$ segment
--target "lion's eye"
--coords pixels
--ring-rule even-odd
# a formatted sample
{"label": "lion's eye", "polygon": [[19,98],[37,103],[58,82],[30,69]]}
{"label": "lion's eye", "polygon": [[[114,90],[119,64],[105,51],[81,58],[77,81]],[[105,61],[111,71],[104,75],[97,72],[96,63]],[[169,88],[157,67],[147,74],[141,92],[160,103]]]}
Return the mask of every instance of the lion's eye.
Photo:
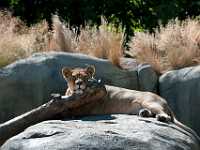
{"label": "lion's eye", "polygon": [[71,76],[70,79],[72,80],[76,80],[76,76]]}

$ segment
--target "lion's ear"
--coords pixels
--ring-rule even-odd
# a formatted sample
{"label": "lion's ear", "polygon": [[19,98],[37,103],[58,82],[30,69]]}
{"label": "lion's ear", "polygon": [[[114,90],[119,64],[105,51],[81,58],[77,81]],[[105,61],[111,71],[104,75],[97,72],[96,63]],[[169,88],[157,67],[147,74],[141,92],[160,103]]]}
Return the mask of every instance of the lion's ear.
{"label": "lion's ear", "polygon": [[92,78],[95,74],[95,66],[91,65],[93,66],[88,66],[86,69],[87,74],[91,76]]}
{"label": "lion's ear", "polygon": [[71,76],[72,74],[72,72],[70,68],[65,67],[63,68],[62,69],[62,73],[63,77],[67,80],[67,78]]}

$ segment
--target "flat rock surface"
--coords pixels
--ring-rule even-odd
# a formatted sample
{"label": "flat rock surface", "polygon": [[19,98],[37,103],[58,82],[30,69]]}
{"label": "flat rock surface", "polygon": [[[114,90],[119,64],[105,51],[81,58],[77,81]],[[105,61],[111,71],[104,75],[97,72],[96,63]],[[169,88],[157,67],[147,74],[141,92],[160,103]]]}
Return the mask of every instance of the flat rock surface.
{"label": "flat rock surface", "polygon": [[154,118],[150,118],[146,119],[131,115],[107,115],[105,116],[96,116],[84,117],[74,120],[67,120],[63,121],[59,120],[47,121],[37,124],[26,129],[25,131],[10,139],[1,147],[1,150],[68,150],[80,150],[78,149],[87,150],[112,150],[123,150],[190,150],[199,150],[200,148],[195,139],[185,131],[178,127],[173,124],[169,124],[156,121]]}

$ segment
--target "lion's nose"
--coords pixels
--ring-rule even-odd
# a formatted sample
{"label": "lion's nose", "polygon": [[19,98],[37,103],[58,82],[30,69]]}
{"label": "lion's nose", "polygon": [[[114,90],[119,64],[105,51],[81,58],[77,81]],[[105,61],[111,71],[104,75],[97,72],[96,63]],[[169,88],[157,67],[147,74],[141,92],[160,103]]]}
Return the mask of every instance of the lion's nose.
{"label": "lion's nose", "polygon": [[79,79],[75,81],[75,84],[80,85],[83,83],[83,80]]}

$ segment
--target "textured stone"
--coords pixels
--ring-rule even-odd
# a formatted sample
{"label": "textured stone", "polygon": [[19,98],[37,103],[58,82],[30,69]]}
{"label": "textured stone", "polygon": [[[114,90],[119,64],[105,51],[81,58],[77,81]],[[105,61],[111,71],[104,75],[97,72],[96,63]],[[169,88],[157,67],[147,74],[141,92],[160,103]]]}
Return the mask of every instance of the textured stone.
{"label": "textured stone", "polygon": [[25,131],[10,139],[1,147],[1,150],[62,150],[77,150],[81,149],[85,150],[89,149],[96,150],[112,150],[116,149],[119,150],[186,150],[199,150],[200,148],[198,144],[193,137],[188,136],[186,132],[173,124],[169,124],[156,121],[154,118],[144,119],[131,115],[108,115],[106,116],[97,116],[85,117],[74,120],[61,121],[59,120],[47,121],[37,124],[26,129]]}
{"label": "textured stone", "polygon": [[199,118],[200,110],[200,66],[195,66],[197,67],[190,67],[178,70],[170,71],[162,75],[159,80],[159,87],[160,95],[166,99],[179,120],[181,121],[192,128],[200,135],[200,116]]}
{"label": "textured stone", "polygon": [[138,64],[137,70],[138,74],[139,90],[144,91],[148,91],[152,92],[157,93],[158,83],[159,78],[157,74],[151,66],[152,65],[146,64],[140,64],[139,66]]}

